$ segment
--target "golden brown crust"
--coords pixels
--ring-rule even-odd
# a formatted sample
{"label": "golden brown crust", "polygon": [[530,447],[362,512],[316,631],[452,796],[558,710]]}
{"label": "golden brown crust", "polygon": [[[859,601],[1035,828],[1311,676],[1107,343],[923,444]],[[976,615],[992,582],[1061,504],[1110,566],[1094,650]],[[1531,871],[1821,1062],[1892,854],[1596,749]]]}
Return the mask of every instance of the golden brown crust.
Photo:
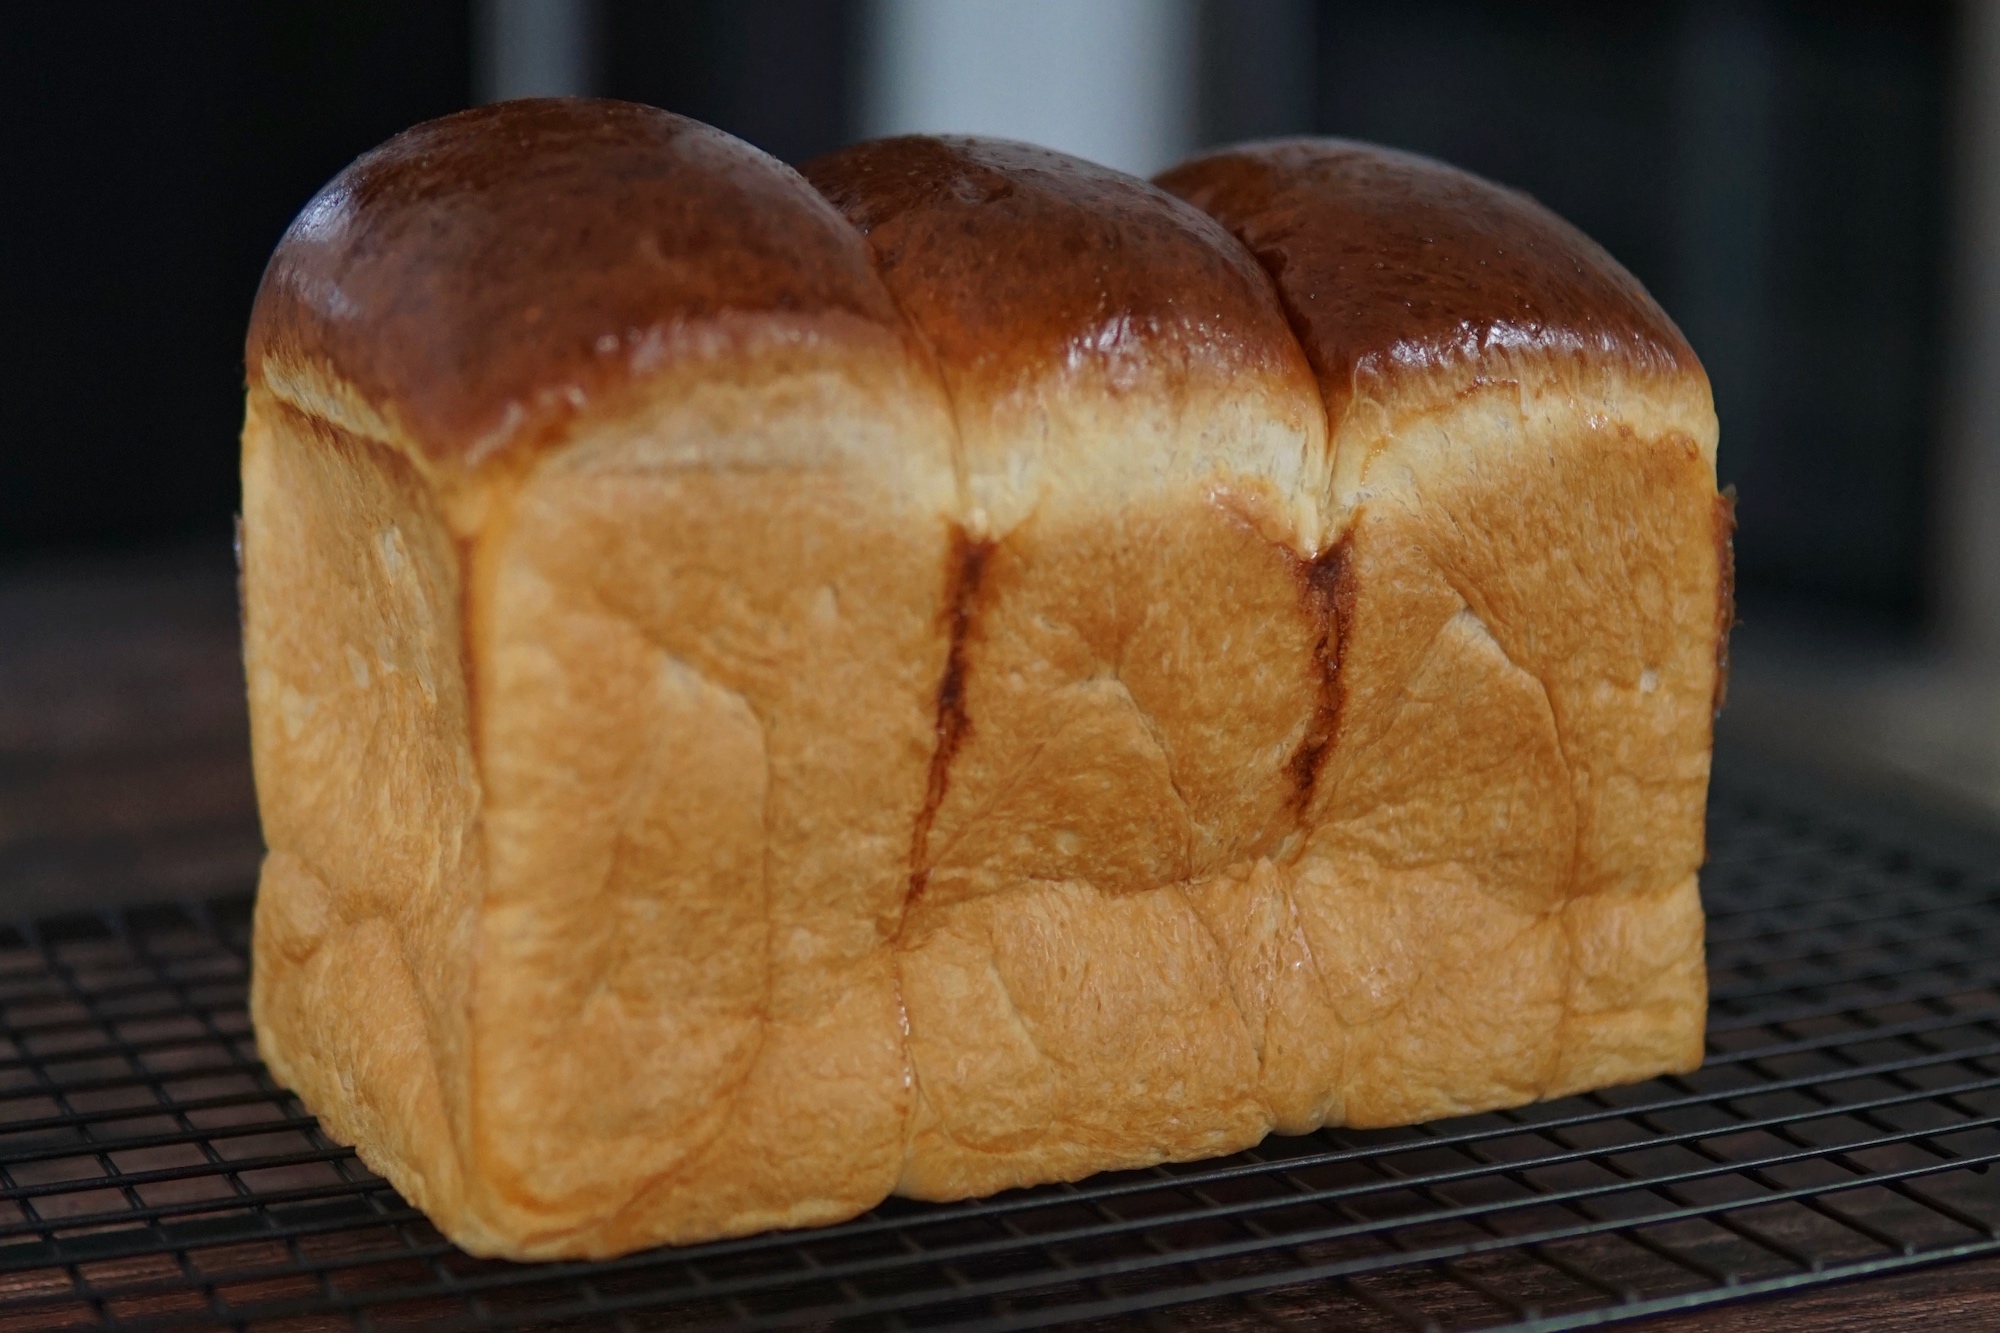
{"label": "golden brown crust", "polygon": [[1414,377],[1477,361],[1491,352],[1541,352],[1615,362],[1629,374],[1701,373],[1684,337],[1641,285],[1596,243],[1526,195],[1424,157],[1352,141],[1318,138],[1273,141],[1226,148],[1185,162],[1157,177],[1158,185],[1216,217],[1252,250],[1272,275],[1337,423],[1357,372]]}
{"label": "golden brown crust", "polygon": [[850,1217],[894,1191],[938,1199],[1231,1150],[1276,1130],[1408,1123],[1694,1067],[1702,1055],[1701,814],[1728,573],[1706,383],[1670,325],[1612,261],[1528,202],[1442,167],[1348,144],[1265,145],[1171,173],[1261,249],[1163,191],[1055,153],[975,140],[902,140],[850,149],[811,168],[866,239],[794,176],[715,132],[640,107],[530,103],[425,126],[357,164],[313,206],[277,257],[258,310],[244,448],[246,639],[268,857],[258,910],[253,1015],[271,1069],[460,1244],[517,1258],[590,1255]]}
{"label": "golden brown crust", "polygon": [[545,98],[487,106],[423,124],[366,153],[321,190],[295,220],[269,262],[252,316],[245,358],[252,383],[264,380],[267,363],[321,367],[359,392],[376,414],[396,421],[434,463],[475,461],[671,358],[690,327],[768,315],[804,337],[818,324],[897,326],[859,237],[788,168],[730,135],[658,109],[613,101]]}
{"label": "golden brown crust", "polygon": [[1048,149],[993,138],[909,136],[857,144],[804,165],[803,174],[868,238],[885,281],[952,377],[997,392],[1013,382],[1092,367],[1173,358],[1225,371],[1243,366],[1291,367],[1298,355],[1262,272],[1211,218],[1136,178]]}
{"label": "golden brown crust", "polygon": [[1229,1150],[1269,1130],[1257,1044],[1229,983],[1227,957],[1182,885],[1276,849],[1297,822],[1293,757],[1320,705],[1325,610],[1302,604],[1297,568],[1317,551],[1327,481],[1323,407],[1270,283],[1249,253],[1213,220],[1145,183],[1047,150],[983,140],[903,139],[853,148],[807,167],[807,174],[868,236],[890,290],[951,388],[972,528],[948,612],[952,632],[930,791],[913,843],[912,893],[896,943],[915,1100],[900,1191],[938,1197]]}

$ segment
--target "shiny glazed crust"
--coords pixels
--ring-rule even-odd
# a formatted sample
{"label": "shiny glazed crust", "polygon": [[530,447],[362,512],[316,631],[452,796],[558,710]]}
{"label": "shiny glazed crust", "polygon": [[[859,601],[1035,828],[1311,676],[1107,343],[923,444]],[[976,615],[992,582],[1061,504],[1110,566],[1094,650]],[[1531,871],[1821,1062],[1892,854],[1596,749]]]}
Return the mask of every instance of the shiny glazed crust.
{"label": "shiny glazed crust", "polygon": [[937,1199],[1240,1148],[1274,1129],[1403,1123],[1685,1069],[1699,1062],[1705,993],[1696,884],[1724,572],[1707,383],[1670,322],[1600,250],[1524,199],[1431,162],[1323,140],[1226,151],[1146,183],[1022,144],[914,138],[857,146],[795,173],[704,126],[618,103],[534,102],[423,125],[360,160],[309,206],[274,258],[253,320],[244,451],[246,651],[267,859],[258,904],[252,1016],[272,1070],[462,1245],[515,1258],[598,1254],[855,1215],[893,1191]]}

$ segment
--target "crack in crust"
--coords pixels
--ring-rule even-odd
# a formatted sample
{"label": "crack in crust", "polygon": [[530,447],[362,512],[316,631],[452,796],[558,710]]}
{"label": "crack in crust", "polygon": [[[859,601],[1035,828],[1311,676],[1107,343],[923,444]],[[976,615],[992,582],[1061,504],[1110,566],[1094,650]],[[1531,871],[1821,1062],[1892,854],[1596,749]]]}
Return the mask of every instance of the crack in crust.
{"label": "crack in crust", "polygon": [[935,728],[936,740],[928,771],[925,797],[914,824],[911,847],[909,886],[904,906],[905,920],[924,892],[930,872],[929,839],[931,828],[948,790],[951,764],[972,728],[964,703],[965,653],[974,604],[995,542],[969,536],[963,527],[954,525],[947,561],[949,582],[941,618],[947,621],[949,636],[945,668],[938,687]]}
{"label": "crack in crust", "polygon": [[1716,675],[1712,703],[1712,717],[1718,720],[1726,705],[1729,668],[1729,640],[1732,629],[1737,624],[1733,540],[1737,525],[1736,512],[1736,487],[1732,484],[1719,491],[1714,500],[1715,540],[1718,559],[1718,591],[1715,650]]}
{"label": "crack in crust", "polygon": [[1353,603],[1352,580],[1347,569],[1352,535],[1346,535],[1318,557],[1295,564],[1302,603],[1321,628],[1311,652],[1319,673],[1319,697],[1305,734],[1285,766],[1293,784],[1292,810],[1302,815],[1311,801],[1321,769],[1334,746],[1341,712],[1342,684],[1339,668]]}

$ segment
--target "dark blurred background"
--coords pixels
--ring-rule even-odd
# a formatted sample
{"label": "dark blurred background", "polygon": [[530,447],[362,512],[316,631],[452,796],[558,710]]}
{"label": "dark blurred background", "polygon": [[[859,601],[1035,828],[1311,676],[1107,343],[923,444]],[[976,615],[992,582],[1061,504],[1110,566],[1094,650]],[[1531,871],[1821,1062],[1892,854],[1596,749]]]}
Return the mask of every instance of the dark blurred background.
{"label": "dark blurred background", "polygon": [[1640,277],[1681,325],[1711,373],[1724,432],[1721,475],[1741,490],[1740,571],[1748,598],[1769,592],[1905,622],[1925,615],[1925,477],[1938,422],[1950,12],[1941,4],[1913,3],[1522,5],[1419,0],[1405,4],[1335,6],[1322,14],[1317,127],[1430,152],[1531,192],[1599,240]]}
{"label": "dark blurred background", "polygon": [[[1645,281],[1686,330],[1714,376],[1724,427],[1723,472],[1743,493],[1741,573],[1749,595],[1767,592],[1915,626],[1930,612],[1926,490],[1939,436],[1954,11],[1940,3],[1502,3],[1498,0],[1302,4],[1238,2],[1197,7],[1189,146],[1252,134],[1315,131],[1355,135],[1433,154],[1528,190],[1593,234]],[[0,463],[0,548],[9,553],[139,546],[224,533],[234,504],[242,326],[265,258],[284,226],[315,188],[356,154],[409,124],[471,103],[498,6],[344,0],[339,3],[19,6],[8,10],[1,85],[9,125],[0,337],[12,408]],[[588,9],[584,66],[553,71],[606,94],[650,102],[716,123],[794,162],[858,134],[870,7],[843,0],[603,0]]]}
{"label": "dark blurred background", "polygon": [[[1016,133],[1148,172],[1208,142],[1301,131],[1349,134],[1433,154],[1531,192],[1605,243],[1678,319],[1711,372],[1722,421],[1721,474],[1739,488],[1749,714],[1800,737],[1923,732],[1958,785],[1999,793],[2000,716],[1986,720],[1981,617],[2000,627],[1983,548],[1989,435],[1980,336],[2000,347],[2000,226],[2000,153],[1984,151],[2000,100],[2000,25],[1977,3],[1660,0],[1619,4],[1478,0],[517,0],[15,5],[0,18],[0,93],[10,131],[0,194],[0,356],[8,409],[0,450],[0,870],[49,829],[53,757],[149,736],[161,755],[185,755],[188,716],[216,717],[215,754],[241,755],[226,563],[242,390],[241,335],[265,257],[298,207],[350,158],[409,124],[496,96],[585,91],[642,100],[711,121],[794,163],[862,135],[913,128]],[[247,779],[211,777],[214,809],[243,805]]]}
{"label": "dark blurred background", "polygon": [[[235,504],[234,439],[242,409],[241,340],[264,260],[301,204],[354,156],[411,124],[467,107],[475,96],[476,15],[465,3],[330,0],[322,3],[67,4],[8,8],[0,89],[10,133],[0,233],[6,289],[0,300],[0,351],[13,410],[0,459],[0,549],[7,553],[134,546],[225,533]],[[625,3],[597,5],[595,85],[608,94],[655,103],[725,126],[790,159],[843,143],[845,6],[833,3]]]}

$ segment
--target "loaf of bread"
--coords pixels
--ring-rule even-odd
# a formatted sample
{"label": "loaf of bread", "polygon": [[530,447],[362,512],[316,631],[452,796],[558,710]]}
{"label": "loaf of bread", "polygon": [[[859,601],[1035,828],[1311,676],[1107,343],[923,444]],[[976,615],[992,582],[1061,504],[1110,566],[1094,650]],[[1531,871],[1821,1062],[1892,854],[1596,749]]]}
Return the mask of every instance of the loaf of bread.
{"label": "loaf of bread", "polygon": [[1706,997],[1696,873],[1729,589],[1729,513],[1714,489],[1715,422],[1705,375],[1669,319],[1601,249],[1526,198],[1433,162],[1352,143],[1308,139],[1215,152],[1146,183],[1057,153],[996,141],[908,138],[848,148],[797,173],[707,126],[627,103],[539,100],[483,108],[416,128],[357,161],[307,206],[271,260],[251,322],[243,458],[246,657],[266,858],[257,901],[252,1012],[271,1072],[462,1246],[507,1257],[591,1256],[856,1215],[893,1193],[936,1200],[1241,1149],[1269,1133],[1417,1122],[1687,1069],[1700,1062]]}

